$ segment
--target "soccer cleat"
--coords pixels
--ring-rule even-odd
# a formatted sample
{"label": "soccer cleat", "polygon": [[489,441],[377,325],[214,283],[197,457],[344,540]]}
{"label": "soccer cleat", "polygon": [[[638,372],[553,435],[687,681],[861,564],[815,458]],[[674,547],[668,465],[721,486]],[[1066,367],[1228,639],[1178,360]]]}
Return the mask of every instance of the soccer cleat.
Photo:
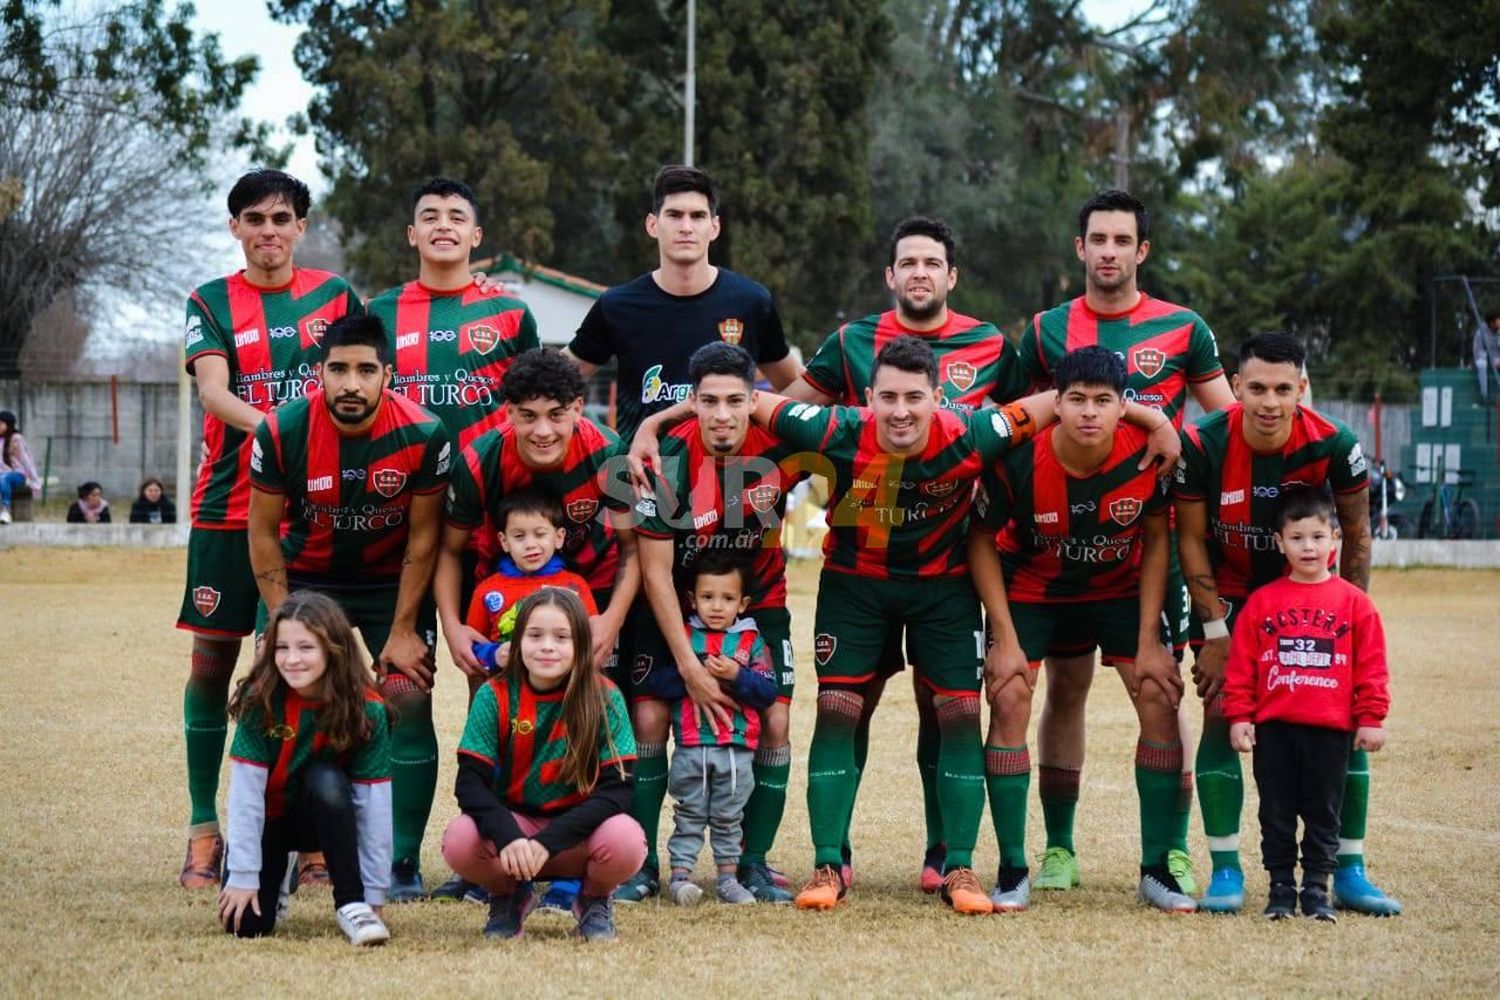
{"label": "soccer cleat", "polygon": [[1002,867],[999,870],[996,887],[990,894],[989,898],[995,913],[1018,913],[1028,910],[1031,886],[1028,869],[1021,867]]}
{"label": "soccer cleat", "polygon": [[639,903],[649,897],[658,895],[660,891],[660,880],[658,870],[645,865],[638,872],[614,891],[612,899],[624,903]]}
{"label": "soccer cleat", "polygon": [[405,903],[424,900],[428,898],[416,860],[404,859],[393,862],[387,898],[388,903]]}
{"label": "soccer cleat", "polygon": [[541,898],[538,909],[545,912],[569,915],[573,913],[573,904],[581,887],[581,879],[557,879],[552,882],[547,891]]}
{"label": "soccer cleat", "polygon": [[696,906],[701,900],[704,894],[702,889],[688,878],[674,878],[668,884],[667,895],[676,905],[684,907]]}
{"label": "soccer cleat", "polygon": [[1210,913],[1239,913],[1244,904],[1244,874],[1240,869],[1224,868],[1214,871],[1207,892],[1198,900],[1198,910]]}
{"label": "soccer cleat", "polygon": [[1192,913],[1198,906],[1192,898],[1184,893],[1165,865],[1143,867],[1137,895],[1141,902],[1148,904],[1164,912],[1172,914]]}
{"label": "soccer cleat", "polygon": [[944,876],[940,897],[954,912],[967,915],[978,915],[989,914],[994,911],[994,907],[972,868],[965,866],[957,866],[950,869]]}
{"label": "soccer cleat", "polygon": [[919,886],[922,892],[929,894],[934,894],[938,892],[942,885],[943,878],[942,873],[946,858],[946,845],[938,844],[928,848],[925,854],[919,878]]}
{"label": "soccer cleat", "polygon": [[321,852],[311,852],[298,855],[298,885],[303,886],[331,886],[331,879],[326,864],[324,856]]}
{"label": "soccer cleat", "polygon": [[574,933],[585,942],[606,941],[614,940],[617,936],[612,907],[612,899],[608,896],[586,896],[580,893],[575,904],[575,913],[578,922]]}
{"label": "soccer cleat", "polygon": [[1263,912],[1264,916],[1272,920],[1282,920],[1289,919],[1294,915],[1297,902],[1297,891],[1296,886],[1289,883],[1273,883],[1270,888],[1267,906]]}
{"label": "soccer cleat", "polygon": [[1326,885],[1312,884],[1305,884],[1300,892],[1299,903],[1303,915],[1319,921],[1337,923],[1337,915],[1329,898]]}
{"label": "soccer cleat", "polygon": [[1168,870],[1176,880],[1182,892],[1188,895],[1196,895],[1198,891],[1191,856],[1185,851],[1177,849],[1170,849],[1166,857],[1166,865]]}
{"label": "soccer cleat", "polygon": [[794,895],[776,883],[768,865],[761,863],[740,864],[737,873],[738,880],[751,894],[757,902],[777,904],[790,904]]}
{"label": "soccer cleat", "polygon": [[460,901],[466,898],[471,889],[476,888],[475,884],[470,882],[455,874],[430,892],[429,898],[436,901]]}
{"label": "soccer cleat", "polygon": [[1076,856],[1071,850],[1061,847],[1048,847],[1041,858],[1038,876],[1032,883],[1034,889],[1063,891],[1068,890],[1080,884],[1079,868]]}
{"label": "soccer cleat", "polygon": [[808,910],[832,910],[843,899],[847,892],[847,886],[843,882],[839,871],[832,865],[825,864],[816,867],[811,879],[796,896],[794,901],[797,908]]}
{"label": "soccer cleat", "polygon": [[183,866],[179,876],[179,883],[183,888],[194,889],[218,888],[220,884],[224,854],[224,841],[218,833],[190,837]]}
{"label": "soccer cleat", "polygon": [[390,933],[387,927],[367,903],[359,901],[349,903],[337,909],[336,914],[338,925],[353,946],[376,946],[385,944],[390,938]]}
{"label": "soccer cleat", "polygon": [[1386,893],[1369,881],[1363,865],[1351,865],[1337,868],[1334,876],[1332,896],[1334,907],[1376,916],[1394,916],[1402,913],[1402,906],[1400,902]]}
{"label": "soccer cleat", "polygon": [[488,938],[512,939],[519,938],[523,933],[525,920],[532,908],[535,897],[531,884],[527,882],[522,884],[511,894],[492,896],[489,901],[489,915],[483,929],[483,935]]}

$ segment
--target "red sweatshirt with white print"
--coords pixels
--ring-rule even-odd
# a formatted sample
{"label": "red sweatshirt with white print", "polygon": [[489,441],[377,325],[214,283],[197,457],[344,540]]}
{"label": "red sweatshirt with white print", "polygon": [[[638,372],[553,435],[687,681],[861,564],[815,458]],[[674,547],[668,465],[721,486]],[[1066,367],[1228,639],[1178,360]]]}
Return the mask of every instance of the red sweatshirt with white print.
{"label": "red sweatshirt with white print", "polygon": [[1224,687],[1224,714],[1229,723],[1281,721],[1347,731],[1381,725],[1389,708],[1386,646],[1381,621],[1372,601],[1363,591],[1336,575],[1318,584],[1300,583],[1287,576],[1253,591],[1239,614],[1232,635]]}

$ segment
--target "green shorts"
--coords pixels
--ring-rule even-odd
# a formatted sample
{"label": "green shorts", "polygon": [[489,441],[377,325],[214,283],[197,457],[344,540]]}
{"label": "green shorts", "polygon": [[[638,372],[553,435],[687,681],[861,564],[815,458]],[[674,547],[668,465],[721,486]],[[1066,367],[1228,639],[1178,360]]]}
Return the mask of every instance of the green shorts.
{"label": "green shorts", "polygon": [[937,694],[961,696],[977,695],[980,687],[983,651],[979,600],[968,577],[938,578],[920,581],[872,579],[825,569],[820,576],[815,624],[814,655],[819,687],[861,691],[878,676],[888,676],[893,636],[899,639],[903,629],[918,678]]}
{"label": "green shorts", "polygon": [[1024,655],[1033,666],[1039,666],[1044,656],[1071,657],[1092,654],[1097,648],[1105,665],[1135,661],[1140,630],[1140,610],[1138,598],[1130,597],[1081,602],[1030,603],[1013,601],[1008,606]]}
{"label": "green shorts", "polygon": [[177,623],[178,628],[209,637],[238,638],[250,634],[255,625],[259,594],[251,567],[247,529],[216,530],[192,527],[189,534],[186,585]]}
{"label": "green shorts", "polygon": [[[619,662],[632,664],[629,672],[618,668],[610,675],[629,700],[652,699],[650,689],[671,686],[671,680],[658,675],[664,673],[677,674],[676,664],[652,612],[643,600],[632,610],[630,654],[626,653],[626,636],[623,628],[620,644]],[[795,687],[795,671],[790,632],[790,614],[787,608],[757,608],[745,613],[754,619],[771,660],[779,702],[790,703]]]}
{"label": "green shorts", "polygon": [[[332,597],[350,618],[351,623],[359,632],[379,675],[378,657],[388,640],[397,602],[398,590],[397,586],[364,588],[337,588],[294,579],[289,582],[291,591],[314,590]],[[436,648],[436,607],[429,593],[417,614],[417,632],[429,649]],[[258,603],[255,614],[255,633],[260,637],[269,618],[264,603]]]}
{"label": "green shorts", "polygon": [[1175,528],[1171,533],[1169,548],[1169,568],[1163,610],[1164,625],[1170,638],[1170,646],[1179,659],[1188,642],[1191,623],[1191,610],[1190,597],[1180,565]]}

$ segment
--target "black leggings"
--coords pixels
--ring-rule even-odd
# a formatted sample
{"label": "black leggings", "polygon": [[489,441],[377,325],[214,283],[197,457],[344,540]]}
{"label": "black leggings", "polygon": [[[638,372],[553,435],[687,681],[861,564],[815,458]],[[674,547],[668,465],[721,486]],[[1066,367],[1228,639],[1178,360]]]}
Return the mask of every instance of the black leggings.
{"label": "black leggings", "polygon": [[242,915],[237,936],[256,937],[271,933],[274,928],[280,891],[293,851],[323,851],[332,883],[335,908],[365,899],[360,870],[356,819],[351,784],[346,775],[332,764],[320,762],[309,765],[303,778],[302,791],[295,801],[288,801],[286,814],[266,822],[261,842],[262,862],[258,900],[260,915],[247,906]]}
{"label": "black leggings", "polygon": [[1297,820],[1302,818],[1304,829],[1301,847],[1304,881],[1324,882],[1336,870],[1341,808],[1350,747],[1350,734],[1339,730],[1269,720],[1255,726],[1254,773],[1260,796],[1259,818],[1262,832],[1262,859],[1273,883],[1294,884],[1297,859]]}

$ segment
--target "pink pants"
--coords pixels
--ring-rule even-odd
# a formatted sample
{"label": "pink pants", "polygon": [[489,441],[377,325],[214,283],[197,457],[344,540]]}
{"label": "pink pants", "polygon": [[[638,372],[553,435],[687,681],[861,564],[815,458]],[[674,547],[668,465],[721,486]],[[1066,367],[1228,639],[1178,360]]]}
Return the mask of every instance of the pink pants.
{"label": "pink pants", "polygon": [[[541,879],[579,877],[583,879],[583,895],[606,896],[639,870],[647,854],[643,830],[631,816],[621,813],[610,817],[582,842],[551,856],[539,875]],[[442,839],[442,854],[452,870],[464,879],[482,886],[495,894],[509,894],[515,890],[518,881],[501,868],[497,846],[482,836],[470,816],[461,813],[448,826]],[[525,836],[531,837],[548,826],[551,820],[513,813]]]}

